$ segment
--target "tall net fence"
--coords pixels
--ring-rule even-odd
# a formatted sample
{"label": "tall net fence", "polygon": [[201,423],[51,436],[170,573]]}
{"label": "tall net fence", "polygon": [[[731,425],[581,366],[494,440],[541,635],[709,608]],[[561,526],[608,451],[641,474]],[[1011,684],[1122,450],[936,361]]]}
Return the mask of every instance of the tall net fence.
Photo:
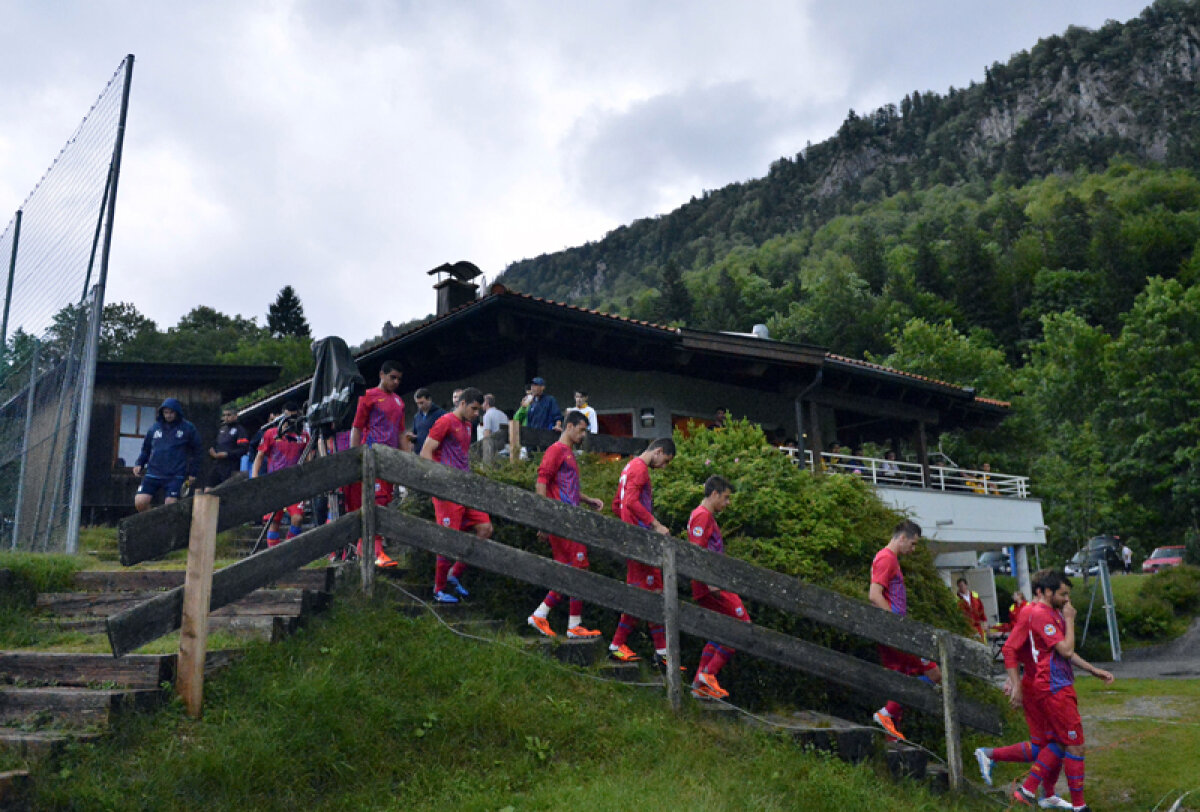
{"label": "tall net fence", "polygon": [[106,271],[124,120],[134,57],[128,56],[120,65],[80,124],[0,235],[0,262],[7,273],[4,295],[0,368],[0,549],[74,552],[77,542],[87,433]]}

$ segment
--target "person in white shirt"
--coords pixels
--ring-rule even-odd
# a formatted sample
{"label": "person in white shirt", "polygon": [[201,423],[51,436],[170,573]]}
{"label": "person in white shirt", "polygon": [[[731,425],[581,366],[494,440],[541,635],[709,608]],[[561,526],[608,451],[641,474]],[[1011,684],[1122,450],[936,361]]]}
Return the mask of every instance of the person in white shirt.
{"label": "person in white shirt", "polygon": [[581,412],[588,418],[588,431],[593,434],[598,434],[598,421],[596,413],[594,409],[588,405],[587,400],[588,396],[586,392],[579,390],[574,393],[575,406],[574,410]]}
{"label": "person in white shirt", "polygon": [[509,422],[506,413],[495,406],[495,394],[488,394],[483,397],[485,411],[479,423],[477,436],[477,440],[482,440],[502,430]]}

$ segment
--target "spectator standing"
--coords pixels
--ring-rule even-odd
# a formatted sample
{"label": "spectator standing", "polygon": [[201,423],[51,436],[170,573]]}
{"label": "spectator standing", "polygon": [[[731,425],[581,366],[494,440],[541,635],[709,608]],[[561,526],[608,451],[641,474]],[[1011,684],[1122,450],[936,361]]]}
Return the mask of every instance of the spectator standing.
{"label": "spectator standing", "polygon": [[[587,419],[582,413],[572,409],[565,418],[566,423],[559,440],[547,449],[537,472],[536,490],[539,495],[574,506],[582,504],[595,510],[603,509],[603,501],[581,494],[579,472],[573,451],[582,441],[587,431]],[[589,565],[586,545],[572,540],[539,532],[539,538],[545,538],[550,544],[555,561],[575,568],[588,569]],[[548,619],[551,610],[561,602],[561,594],[551,590],[526,622],[546,637],[556,637]],[[582,600],[570,597],[567,637],[582,639],[600,637],[600,631],[585,628],[582,624]]]}
{"label": "spectator standing", "polygon": [[409,436],[413,451],[419,455],[429,431],[435,422],[447,412],[433,402],[429,390],[423,387],[416,390],[414,394],[414,400],[417,407],[417,412],[414,416],[413,423],[413,432]]}
{"label": "spectator standing", "polygon": [[245,428],[238,423],[237,412],[233,407],[227,407],[222,410],[222,422],[215,441],[208,451],[209,457],[214,461],[209,473],[205,493],[228,479],[240,469],[241,460],[250,450],[250,437]]}
{"label": "spectator standing", "polygon": [[552,395],[545,394],[546,381],[541,377],[535,377],[530,381],[532,397],[527,414],[527,425],[533,428],[561,431],[562,427],[562,413],[556,400]]}
{"label": "spectator standing", "polygon": [[[350,435],[350,447],[379,444],[405,451],[411,451],[411,445],[405,433],[405,405],[398,392],[402,378],[402,372],[397,362],[387,361],[381,366],[378,386],[368,390],[359,398]],[[345,496],[347,513],[357,510],[362,506],[363,497],[361,480],[346,485]],[[391,504],[394,488],[393,483],[377,479],[374,485],[374,501],[379,507]],[[384,569],[394,568],[398,564],[384,553],[382,536],[376,535],[374,539],[375,566]],[[362,555],[362,543],[360,538],[358,553]]]}
{"label": "spectator standing", "polygon": [[715,410],[714,418],[710,428],[717,429],[721,429],[725,427],[727,418],[727,409],[720,407]]}
{"label": "spectator standing", "polygon": [[154,497],[160,489],[165,491],[164,503],[169,504],[178,500],[185,482],[190,485],[199,471],[200,438],[196,427],[184,418],[182,405],[176,398],[165,398],[157,412],[157,419],[147,432],[139,455],[133,468],[134,475],[143,478],[135,497],[135,508],[139,513],[150,509]]}
{"label": "spectator standing", "polygon": [[986,643],[985,629],[986,625],[986,611],[978,594],[969,588],[969,584],[965,578],[959,578],[956,583],[957,589],[957,601],[959,608],[981,642]]}
{"label": "spectator standing", "polygon": [[[704,483],[704,497],[699,505],[690,515],[688,525],[688,540],[701,548],[720,555],[725,553],[723,538],[715,515],[727,508],[733,493],[733,487],[725,478],[713,475]],[[703,649],[692,686],[693,697],[704,699],[721,699],[729,695],[719,684],[716,678],[735,650],[710,640]],[[700,606],[747,623],[752,622],[738,594],[692,580],[693,598]]]}
{"label": "spectator standing", "polygon": [[[465,471],[470,471],[469,450],[471,439],[471,424],[478,416],[484,395],[476,388],[470,387],[462,391],[454,410],[442,416],[430,430],[421,452],[422,458]],[[463,532],[471,531],[479,539],[486,540],[492,536],[493,527],[487,513],[434,497],[433,502],[437,522],[444,527]],[[461,598],[470,596],[459,580],[467,566],[461,562],[454,562],[440,555],[436,559],[434,591],[435,601],[442,603],[458,603]],[[453,587],[456,595],[446,591],[447,586]]]}
{"label": "spectator standing", "polygon": [[588,403],[588,393],[582,390],[577,390],[574,394],[575,410],[584,414],[588,421],[588,431],[592,434],[598,434],[598,420],[596,412]]}
{"label": "spectator standing", "polygon": [[482,440],[504,430],[509,421],[504,411],[496,407],[496,398],[494,394],[485,394],[483,404],[484,412],[479,424],[478,439]]}
{"label": "spectator standing", "polygon": [[884,483],[893,484],[900,482],[900,470],[898,464],[896,452],[890,449],[885,452],[884,460],[880,467],[881,473],[881,479]]}
{"label": "spectator standing", "polygon": [[[907,613],[907,597],[904,576],[899,563],[900,556],[908,555],[916,549],[921,537],[921,527],[909,519],[895,526],[890,542],[877,553],[872,564],[869,597],[870,602],[878,608],[904,617]],[[880,644],[879,650],[882,667],[909,676],[916,676],[932,685],[939,683],[941,678],[937,663]],[[903,706],[890,699],[873,717],[873,721],[885,730],[892,739],[905,740],[897,727],[903,717]]]}
{"label": "spectator standing", "polygon": [[[650,477],[651,470],[664,467],[671,462],[676,453],[675,443],[669,438],[660,438],[652,442],[644,452],[630,460],[621,473],[617,492],[612,504],[613,514],[627,523],[654,531],[663,535],[669,535],[669,529],[654,517],[652,485]],[[653,592],[662,592],[662,576],[660,568],[628,558],[626,583]],[[610,645],[610,658],[631,663],[641,658],[626,645],[629,636],[640,620],[624,612],[620,617],[617,630]],[[649,628],[655,651],[655,665],[665,664],[666,648],[665,631],[663,625],[651,622]]]}
{"label": "spectator standing", "polygon": [[1132,551],[1126,544],[1122,543],[1121,554],[1124,574],[1129,575],[1132,571],[1132,559],[1133,555]]}

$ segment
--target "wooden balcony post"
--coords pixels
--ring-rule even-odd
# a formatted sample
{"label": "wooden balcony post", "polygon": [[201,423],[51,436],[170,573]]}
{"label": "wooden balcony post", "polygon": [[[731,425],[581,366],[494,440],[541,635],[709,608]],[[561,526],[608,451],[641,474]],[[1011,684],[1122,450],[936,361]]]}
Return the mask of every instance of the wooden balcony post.
{"label": "wooden balcony post", "polygon": [[206,658],[209,607],[211,598],[216,536],[220,502],[219,496],[200,494],[193,498],[191,525],[184,588],[177,667],[176,691],[184,702],[188,715],[198,719],[202,713],[204,670]]}
{"label": "wooden balcony post", "polygon": [[665,636],[667,649],[665,682],[667,690],[667,696],[673,710],[678,713],[681,709],[682,693],[680,674],[679,620],[678,581],[674,542],[670,536],[662,536],[662,570]]}

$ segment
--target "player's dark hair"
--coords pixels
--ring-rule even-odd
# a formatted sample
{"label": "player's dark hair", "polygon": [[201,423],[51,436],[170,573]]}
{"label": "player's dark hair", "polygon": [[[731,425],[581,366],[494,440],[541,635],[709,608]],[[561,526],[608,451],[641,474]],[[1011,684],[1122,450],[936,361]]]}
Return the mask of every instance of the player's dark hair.
{"label": "player's dark hair", "polygon": [[381,377],[392,372],[403,374],[403,371],[399,363],[391,360],[388,360],[383,363],[380,369],[380,375]]}
{"label": "player's dark hair", "polygon": [[587,417],[583,412],[573,409],[568,411],[564,421],[565,426],[571,426],[589,422]]}
{"label": "player's dark hair", "polygon": [[1061,571],[1053,569],[1040,570],[1036,575],[1036,579],[1033,583],[1033,590],[1052,593],[1057,591],[1061,586],[1065,585],[1071,587],[1073,582]]}
{"label": "player's dark hair", "polygon": [[959,577],[956,582],[956,586],[959,584],[968,584],[969,587],[969,585],[966,579],[962,577]]}
{"label": "player's dark hair", "polygon": [[285,402],[282,407],[284,412],[295,412],[299,411],[299,408],[295,401],[288,400],[290,401]]}
{"label": "player's dark hair", "polygon": [[475,387],[469,387],[462,390],[459,397],[459,403],[476,404],[482,404],[484,395],[481,390]]}
{"label": "player's dark hair", "polygon": [[894,537],[901,535],[920,539],[922,534],[922,530],[920,526],[911,520],[904,520],[895,526],[892,535]]}
{"label": "player's dark hair", "polygon": [[484,395],[483,404],[489,406],[495,406],[495,395],[490,393]]}
{"label": "player's dark hair", "polygon": [[575,394],[582,396],[585,400],[588,398],[588,394],[586,390],[580,389],[576,389]]}
{"label": "player's dark hair", "polygon": [[731,483],[726,479],[719,475],[712,475],[704,482],[704,496],[707,497],[717,493],[732,492],[734,489]]}
{"label": "player's dark hair", "polygon": [[666,456],[673,457],[676,455],[676,447],[672,438],[658,438],[649,444],[646,451],[653,451],[661,448]]}
{"label": "player's dark hair", "polygon": [[414,399],[421,398],[427,398],[431,399],[431,395],[429,389],[424,387],[422,387],[417,389],[414,393]]}

